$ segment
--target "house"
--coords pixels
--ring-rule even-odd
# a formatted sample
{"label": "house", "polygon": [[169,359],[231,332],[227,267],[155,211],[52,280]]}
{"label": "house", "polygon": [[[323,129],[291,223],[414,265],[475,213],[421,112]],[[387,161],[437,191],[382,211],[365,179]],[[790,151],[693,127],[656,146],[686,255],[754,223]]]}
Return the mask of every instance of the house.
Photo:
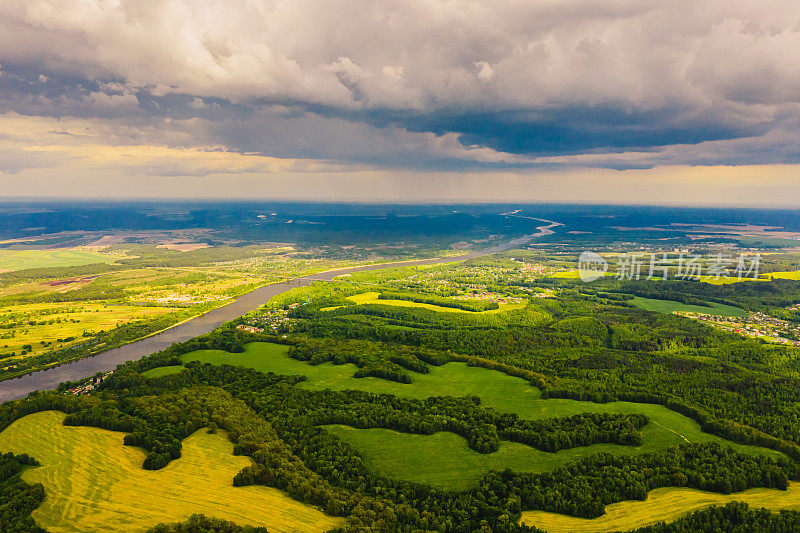
{"label": "house", "polygon": [[242,324],[241,324],[237,326],[237,329],[243,331],[253,334],[262,333],[264,330],[260,328],[253,326]]}

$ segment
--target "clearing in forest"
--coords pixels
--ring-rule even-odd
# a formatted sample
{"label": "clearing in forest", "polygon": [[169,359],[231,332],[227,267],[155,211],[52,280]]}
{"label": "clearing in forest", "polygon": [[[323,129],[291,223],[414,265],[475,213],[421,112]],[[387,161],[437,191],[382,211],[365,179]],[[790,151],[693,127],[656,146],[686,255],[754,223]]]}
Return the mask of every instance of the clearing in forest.
{"label": "clearing in forest", "polygon": [[321,511],[292,499],[277,489],[261,486],[233,487],[232,478],[244,467],[252,464],[250,458],[232,455],[233,445],[221,430],[212,435],[201,429],[183,441],[182,456],[161,470],[151,471],[141,468],[145,455],[142,449],[123,445],[123,433],[88,427],[63,426],[64,413],[47,411],[30,415],[16,421],[0,434],[0,451],[32,455],[42,464],[21,473],[23,480],[31,484],[42,483],[46,493],[44,503],[32,513],[35,523],[53,533],[84,533],[120,531],[134,532],[144,531],[158,523],[184,521],[195,512],[232,521],[240,525],[266,526],[270,532],[301,532],[324,531],[342,526],[344,520],[326,515]]}
{"label": "clearing in forest", "polygon": [[711,307],[707,307],[698,305],[693,305],[675,301],[667,300],[645,298],[636,296],[631,302],[642,310],[653,311],[670,314],[676,311],[697,313],[733,317],[743,317],[747,316],[747,311],[737,307],[711,302],[710,303]]}
{"label": "clearing in forest", "polygon": [[[288,357],[289,346],[266,343],[250,343],[242,354],[216,350],[203,350],[184,354],[180,360],[236,365],[284,375],[305,375],[308,379],[297,386],[314,390],[360,390],[373,393],[420,399],[435,396],[479,396],[482,406],[493,408],[500,412],[511,412],[529,420],[569,416],[588,412],[634,414],[645,414],[651,422],[642,429],[642,444],[637,447],[613,444],[599,444],[563,450],[557,453],[545,453],[523,445],[505,444],[498,453],[482,455],[469,449],[462,437],[451,434],[446,437],[437,435],[423,436],[379,430],[339,429],[334,432],[353,445],[369,462],[371,467],[381,474],[407,480],[428,482],[441,488],[461,490],[478,479],[494,464],[507,466],[518,471],[546,472],[569,462],[600,452],[624,455],[652,452],[688,442],[716,442],[731,446],[740,452],[778,457],[781,453],[768,449],[734,443],[702,431],[698,422],[660,405],[626,402],[595,403],[565,399],[542,399],[540,390],[525,380],[496,371],[455,362],[436,367],[431,365],[429,374],[410,373],[413,383],[404,384],[373,377],[354,378],[355,365],[326,363],[314,365]],[[404,454],[401,450],[420,446],[426,453]]]}
{"label": "clearing in forest", "polygon": [[[500,303],[498,309],[483,311],[469,311],[467,310],[405,300],[391,299],[379,299],[379,292],[368,292],[348,297],[347,299],[359,305],[368,304],[423,308],[439,312],[466,313],[474,315],[489,314],[493,314],[518,309],[523,309],[527,303]],[[331,310],[336,308],[323,308],[323,310]]]}

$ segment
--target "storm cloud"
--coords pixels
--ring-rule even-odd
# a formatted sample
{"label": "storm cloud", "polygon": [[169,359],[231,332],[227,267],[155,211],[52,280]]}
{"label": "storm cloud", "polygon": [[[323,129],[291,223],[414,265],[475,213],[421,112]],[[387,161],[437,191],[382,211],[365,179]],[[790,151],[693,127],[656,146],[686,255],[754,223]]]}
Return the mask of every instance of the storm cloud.
{"label": "storm cloud", "polygon": [[[800,3],[772,0],[752,2],[670,0],[450,1],[329,1],[93,0],[9,0],[0,4],[0,112],[43,117],[80,119],[107,132],[106,144],[122,146],[154,144],[176,149],[215,147],[242,154],[320,161],[326,164],[389,169],[458,170],[589,168],[626,169],[678,165],[800,164]],[[41,158],[16,155],[5,165],[17,171],[28,159],[41,166]]]}

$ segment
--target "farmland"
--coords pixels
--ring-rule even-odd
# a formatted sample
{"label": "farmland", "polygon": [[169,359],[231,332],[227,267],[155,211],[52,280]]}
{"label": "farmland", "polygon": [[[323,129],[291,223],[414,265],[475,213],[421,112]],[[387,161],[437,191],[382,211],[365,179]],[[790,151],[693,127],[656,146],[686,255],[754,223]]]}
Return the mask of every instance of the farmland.
{"label": "farmland", "polygon": [[113,263],[119,259],[127,257],[125,253],[113,252],[100,253],[96,249],[86,248],[30,250],[20,249],[0,249],[0,271],[15,271],[19,270],[45,267],[50,268],[65,267],[103,263]]}
{"label": "farmland", "polygon": [[232,455],[233,447],[222,431],[211,435],[201,429],[185,440],[181,459],[159,471],[142,470],[144,455],[140,449],[122,445],[123,433],[93,428],[63,426],[63,413],[47,411],[22,418],[0,434],[0,451],[32,454],[42,465],[23,472],[23,479],[29,483],[43,483],[47,496],[33,516],[39,525],[54,533],[118,531],[143,531],[160,522],[182,521],[197,512],[247,525],[266,526],[270,531],[287,532],[324,531],[338,526],[342,521],[291,499],[278,490],[266,487],[232,487],[232,480],[238,471],[251,463],[250,459]]}
{"label": "farmland", "polygon": [[[339,264],[335,261],[293,257],[294,249],[285,247],[251,246],[238,248],[224,247],[189,247],[184,251],[139,244],[117,244],[105,248],[49,250],[0,250],[0,261],[14,259],[14,272],[0,273],[0,380],[16,376],[51,365],[73,360],[141,338],[230,302],[235,297],[287,275],[297,275],[326,269]],[[55,257],[67,262],[50,261]]]}
{"label": "farmland", "polygon": [[120,304],[116,305],[88,302],[76,302],[68,304],[32,304],[10,307],[0,310],[0,349],[13,355],[5,359],[4,364],[11,364],[29,355],[34,356],[49,351],[79,344],[100,331],[114,328],[125,322],[146,320],[167,314],[176,310],[163,307],[150,307]]}
{"label": "farmland", "polygon": [[639,297],[635,297],[632,301],[633,304],[642,309],[649,311],[654,311],[662,313],[685,312],[701,313],[715,315],[733,317],[739,317],[746,316],[747,312],[743,309],[727,305],[711,302],[709,307],[687,304],[680,302]]}
{"label": "farmland", "polygon": [[489,310],[476,312],[460,309],[410,301],[406,300],[386,299],[379,299],[380,292],[368,292],[348,297],[347,299],[359,305],[372,304],[418,308],[427,309],[440,312],[448,312],[478,314],[492,314],[511,310],[524,308],[524,303],[503,303],[499,304],[499,309]]}
{"label": "farmland", "polygon": [[523,512],[521,522],[527,525],[536,527],[550,533],[603,533],[630,530],[662,522],[671,522],[691,512],[715,505],[722,505],[734,501],[746,503],[755,508],[765,508],[773,511],[788,510],[800,510],[800,484],[792,483],[787,491],[759,488],[726,495],[685,488],[661,488],[650,491],[644,501],[626,501],[608,505],[603,516],[591,519],[574,517],[541,511],[533,511]]}

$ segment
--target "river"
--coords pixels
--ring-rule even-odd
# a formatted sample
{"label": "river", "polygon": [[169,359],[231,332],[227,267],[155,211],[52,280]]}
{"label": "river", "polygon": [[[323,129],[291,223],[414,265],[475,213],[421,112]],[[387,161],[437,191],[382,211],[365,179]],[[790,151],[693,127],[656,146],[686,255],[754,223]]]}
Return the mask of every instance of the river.
{"label": "river", "polygon": [[17,378],[0,382],[0,403],[21,398],[36,390],[47,390],[56,388],[58,384],[67,381],[75,381],[94,374],[114,370],[119,364],[138,359],[164,349],[175,343],[183,342],[209,332],[223,324],[259,307],[273,297],[294,288],[308,285],[315,281],[331,281],[334,277],[349,273],[404,266],[425,265],[458,262],[495,253],[520,246],[536,238],[552,234],[552,228],[562,224],[542,219],[535,219],[549,224],[537,227],[538,232],[515,239],[505,244],[460,256],[359,266],[328,271],[309,275],[261,287],[239,297],[230,303],[146,338],[76,361],[42,370]]}

